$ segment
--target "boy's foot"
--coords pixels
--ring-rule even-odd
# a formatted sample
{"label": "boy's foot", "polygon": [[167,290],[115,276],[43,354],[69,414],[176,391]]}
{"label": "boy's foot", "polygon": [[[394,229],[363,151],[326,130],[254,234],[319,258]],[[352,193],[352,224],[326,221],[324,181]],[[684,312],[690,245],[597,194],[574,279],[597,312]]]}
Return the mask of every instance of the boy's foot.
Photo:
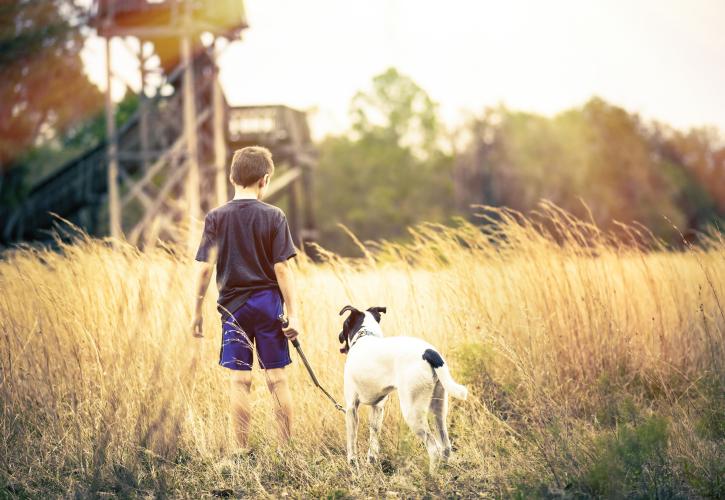
{"label": "boy's foot", "polygon": [[241,449],[233,452],[215,464],[215,467],[220,473],[225,474],[231,473],[232,469],[246,463],[253,463],[255,456],[253,450],[249,449]]}
{"label": "boy's foot", "polygon": [[254,451],[250,448],[242,448],[244,449],[239,449],[233,452],[232,453],[229,458],[234,462],[238,464],[245,462],[252,462],[256,458]]}
{"label": "boy's foot", "polygon": [[220,460],[214,464],[214,469],[215,468],[217,472],[224,476],[229,476],[238,465],[236,462],[229,458],[224,457]]}

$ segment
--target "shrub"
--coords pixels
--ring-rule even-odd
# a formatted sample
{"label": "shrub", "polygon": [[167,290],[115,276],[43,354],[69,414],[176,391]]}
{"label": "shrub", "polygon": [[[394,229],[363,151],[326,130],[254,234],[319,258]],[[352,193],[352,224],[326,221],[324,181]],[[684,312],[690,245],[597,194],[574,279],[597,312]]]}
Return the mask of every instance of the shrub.
{"label": "shrub", "polygon": [[660,497],[661,490],[667,489],[667,479],[670,475],[666,467],[665,454],[668,444],[668,422],[664,417],[653,416],[646,419],[637,427],[626,425],[618,428],[614,435],[599,440],[596,447],[596,456],[591,466],[582,478],[583,489],[593,494],[611,498],[615,497],[646,496]]}

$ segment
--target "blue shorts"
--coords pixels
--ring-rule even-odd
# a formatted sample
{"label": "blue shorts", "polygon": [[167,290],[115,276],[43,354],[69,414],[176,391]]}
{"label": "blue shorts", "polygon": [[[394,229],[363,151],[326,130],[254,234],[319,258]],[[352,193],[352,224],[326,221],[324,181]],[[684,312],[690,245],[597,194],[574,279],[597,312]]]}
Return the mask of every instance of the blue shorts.
{"label": "blue shorts", "polygon": [[232,316],[222,322],[222,341],[219,364],[224,367],[235,370],[251,370],[253,359],[251,344],[255,344],[260,367],[264,369],[283,367],[291,363],[288,342],[282,331],[282,326],[278,318],[283,312],[281,294],[277,289],[272,288],[255,291],[240,308],[233,312]]}

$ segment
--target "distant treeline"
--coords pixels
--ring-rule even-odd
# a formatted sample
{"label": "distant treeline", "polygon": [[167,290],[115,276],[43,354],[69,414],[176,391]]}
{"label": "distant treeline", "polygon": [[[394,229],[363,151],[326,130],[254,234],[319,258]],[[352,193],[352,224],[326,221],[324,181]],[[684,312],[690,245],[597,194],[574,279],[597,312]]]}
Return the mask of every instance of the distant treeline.
{"label": "distant treeline", "polygon": [[682,235],[691,240],[711,225],[721,227],[725,211],[725,147],[717,130],[704,128],[682,132],[657,122],[650,122],[595,97],[581,107],[568,110],[551,117],[510,110],[502,106],[488,109],[454,132],[446,132],[438,121],[435,104],[413,81],[392,69],[374,79],[372,89],[355,97],[351,103],[352,130],[343,136],[331,137],[322,142],[318,187],[318,203],[322,245],[347,254],[355,251],[353,243],[336,225],[342,223],[362,239],[404,238],[407,226],[423,221],[449,222],[454,215],[472,217],[471,204],[504,206],[528,213],[544,198],[583,219],[593,219],[600,228],[616,230],[617,222],[642,224],[663,240],[676,245],[682,243]]}

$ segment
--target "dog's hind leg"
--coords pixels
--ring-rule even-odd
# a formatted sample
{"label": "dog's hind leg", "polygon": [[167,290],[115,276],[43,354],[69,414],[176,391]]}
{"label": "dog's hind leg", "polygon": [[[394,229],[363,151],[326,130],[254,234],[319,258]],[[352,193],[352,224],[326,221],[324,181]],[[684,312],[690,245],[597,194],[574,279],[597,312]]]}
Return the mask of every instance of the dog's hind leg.
{"label": "dog's hind leg", "polygon": [[384,406],[387,400],[387,396],[375,405],[372,405],[369,420],[369,448],[367,456],[368,462],[373,463],[377,460],[380,448],[379,441],[379,432],[380,432],[384,416]]}
{"label": "dog's hind leg", "polygon": [[[401,407],[404,418],[411,429],[425,444],[429,457],[429,471],[433,473],[440,458],[441,451],[435,438],[431,432],[428,424],[427,417],[431,400],[431,392],[418,389],[410,392],[401,398]],[[401,389],[401,396],[406,393]]]}
{"label": "dog's hind leg", "polygon": [[437,441],[442,451],[442,458],[443,462],[447,462],[451,452],[451,445],[447,430],[448,396],[447,391],[438,380],[434,388],[433,395],[431,400],[430,407],[435,419],[435,432]]}
{"label": "dog's hind leg", "polygon": [[352,401],[348,402],[346,412],[347,449],[347,455],[348,463],[352,465],[356,465],[357,449],[357,433],[359,420],[358,419],[359,400],[356,396]]}

